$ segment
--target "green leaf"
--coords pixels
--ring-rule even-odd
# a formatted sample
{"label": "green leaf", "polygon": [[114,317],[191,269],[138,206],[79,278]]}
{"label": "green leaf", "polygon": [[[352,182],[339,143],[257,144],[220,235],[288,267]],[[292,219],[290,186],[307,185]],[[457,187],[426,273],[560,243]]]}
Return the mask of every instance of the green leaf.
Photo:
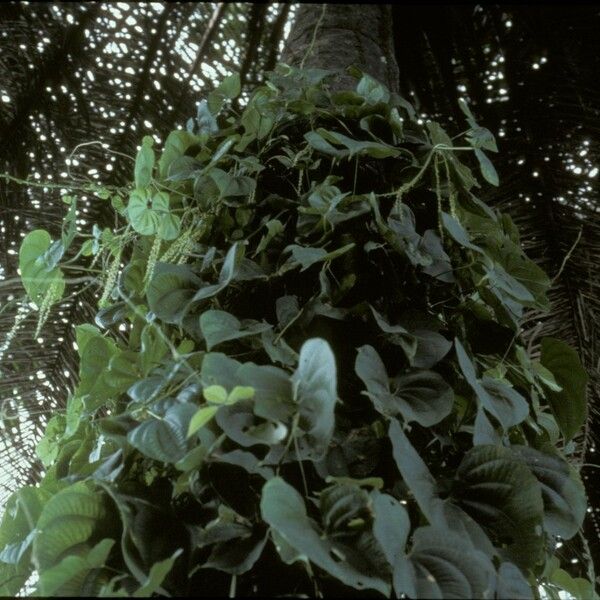
{"label": "green leaf", "polygon": [[482,248],[472,243],[468,233],[459,221],[454,217],[444,212],[442,214],[442,222],[445,228],[450,234],[455,241],[464,247],[475,251],[480,254],[484,254]]}
{"label": "green leaf", "polygon": [[47,251],[53,246],[50,236],[46,230],[35,230],[24,236],[19,253],[19,268],[23,285],[31,301],[39,307],[43,300],[44,295],[49,291],[50,287],[54,286],[53,303],[62,297],[65,285],[63,275],[59,268],[50,266],[45,258]]}
{"label": "green leaf", "polygon": [[436,515],[438,494],[438,485],[421,457],[410,442],[396,419],[390,419],[389,438],[392,443],[394,459],[402,477],[411,491],[419,507],[425,516],[430,522],[435,523],[437,519]]}
{"label": "green leaf", "polygon": [[90,580],[93,571],[103,568],[116,540],[106,538],[87,551],[78,555],[66,556],[57,564],[41,572],[39,577],[38,588],[41,595],[46,596],[79,597],[93,594],[100,585],[99,581],[95,587]]}
{"label": "green leaf", "polygon": [[235,543],[227,541],[215,544],[208,559],[202,568],[213,568],[234,575],[240,575],[249,571],[254,565],[259,558],[269,537],[262,532],[258,532],[245,539],[237,539]]}
{"label": "green leaf", "polygon": [[367,394],[374,404],[376,409],[385,416],[396,416],[400,413],[407,422],[415,421],[424,426],[431,426],[442,420],[451,412],[454,398],[453,391],[440,375],[432,371],[419,371],[393,379],[393,389],[390,390],[387,374],[383,363],[374,348],[368,345],[359,348],[355,366],[356,373],[367,386]]}
{"label": "green leaf", "polygon": [[382,494],[375,490],[371,492],[374,518],[373,523],[373,532],[376,539],[381,546],[390,565],[393,567],[399,558],[404,555],[405,547],[410,530],[410,522],[407,511],[398,500],[387,494]]}
{"label": "green leaf", "polygon": [[498,175],[493,165],[489,159],[481,149],[475,147],[474,151],[480,165],[481,172],[486,181],[495,186],[499,186],[499,180]]}
{"label": "green leaf", "polygon": [[136,188],[141,189],[148,187],[151,181],[155,158],[152,148],[154,141],[151,136],[145,136],[140,149],[136,157],[134,173],[135,175],[135,182]]}
{"label": "green leaf", "polygon": [[61,448],[61,442],[65,433],[66,420],[65,416],[60,414],[52,417],[49,421],[43,436],[36,446],[36,453],[46,468],[50,466],[55,460]]}
{"label": "green leaf", "polygon": [[380,329],[386,333],[386,339],[391,343],[400,346],[403,350],[408,360],[412,363],[415,359],[417,351],[417,340],[403,325],[392,325],[388,323],[386,319],[371,306],[371,310]]}
{"label": "green leaf", "polygon": [[381,102],[386,103],[390,100],[390,95],[389,90],[382,84],[372,77],[366,74],[364,74],[359,81],[356,88],[356,92],[365,99],[366,104],[377,104]]}
{"label": "green leaf", "polygon": [[201,281],[187,265],[174,265],[163,263],[157,263],[154,270],[154,274],[148,286],[147,295],[148,305],[151,311],[155,313],[158,318],[167,323],[178,323],[183,316],[189,303]]}
{"label": "green leaf", "polygon": [[165,578],[171,570],[177,558],[183,553],[183,549],[178,549],[168,558],[154,564],[151,568],[146,581],[143,585],[133,592],[132,597],[149,597],[158,591]]}
{"label": "green leaf", "polygon": [[333,534],[348,529],[351,522],[355,519],[365,517],[369,512],[369,505],[370,499],[368,493],[359,486],[351,483],[337,483],[321,491],[319,497],[319,505],[321,513],[321,520],[326,532]]}
{"label": "green leaf", "polygon": [[216,115],[221,109],[225,99],[233,99],[240,95],[241,89],[240,73],[235,73],[223,79],[219,86],[212,92],[208,95],[208,107],[212,114]]}
{"label": "green leaf", "polygon": [[145,377],[151,370],[161,362],[169,350],[167,343],[160,334],[160,330],[155,323],[147,323],[142,331],[140,339],[141,341],[141,347],[139,355],[140,368]]}
{"label": "green leaf", "polygon": [[506,448],[495,446],[480,446],[473,448],[466,453],[457,471],[455,491],[457,503],[487,530],[491,532],[492,540],[504,547],[502,553],[521,568],[533,566],[539,558],[544,546],[544,538],[542,534],[543,504],[541,488],[537,480],[529,469],[516,454]]}
{"label": "green leaf", "polygon": [[188,439],[190,437],[209,422],[210,422],[215,415],[219,407],[217,406],[206,406],[201,408],[194,414],[189,423],[187,434]]}
{"label": "green leaf", "polygon": [[205,339],[207,347],[209,351],[220,343],[249,336],[258,335],[272,327],[267,323],[261,323],[251,320],[246,320],[242,323],[234,316],[224,311],[218,310],[208,310],[203,313],[200,318],[200,327]]}
{"label": "green leaf", "polygon": [[329,252],[323,248],[318,248],[304,247],[297,245],[290,245],[285,248],[283,252],[290,252],[291,250],[292,255],[286,264],[292,268],[298,264],[302,266],[301,272],[306,270],[316,263],[330,261],[340,256],[355,247],[355,243],[350,243],[333,251]]}
{"label": "green leaf", "polygon": [[496,596],[497,600],[533,600],[534,596],[531,588],[520,569],[515,565],[509,562],[503,562],[498,570],[498,574]]}
{"label": "green leaf", "polygon": [[196,411],[195,405],[188,403],[173,406],[167,410],[163,419],[149,418],[128,433],[127,439],[131,445],[150,458],[165,463],[175,463],[182,459],[187,452],[187,435],[189,424]]}
{"label": "green leaf", "polygon": [[256,181],[250,177],[242,175],[234,175],[216,167],[210,170],[209,175],[211,179],[215,182],[219,190],[220,198],[247,196],[253,193],[256,186]]}
{"label": "green leaf", "polygon": [[158,163],[159,173],[160,178],[164,180],[170,173],[170,168],[176,158],[182,157],[187,149],[196,141],[196,137],[186,131],[180,130],[176,130],[170,132],[165,142],[163,151]]}
{"label": "green leaf", "polygon": [[577,600],[597,600],[599,596],[595,590],[593,584],[589,581],[580,577],[574,578],[563,569],[558,569],[551,575],[550,582],[565,591]]}
{"label": "green leaf", "polygon": [[[501,381],[486,377],[479,380],[476,374],[475,367],[459,340],[455,338],[455,346],[459,365],[464,376],[476,395],[478,404],[490,414],[494,416],[506,431],[511,427],[520,423],[529,415],[529,407],[527,401],[519,394]],[[486,443],[484,436],[475,435],[475,443]],[[480,413],[480,421],[485,418],[484,414]]]}
{"label": "green leaf", "polygon": [[217,294],[231,283],[237,275],[241,267],[245,252],[245,248],[243,244],[236,242],[230,248],[225,256],[219,277],[218,283],[206,286],[197,291],[193,297],[191,302],[195,302],[209,298]]}
{"label": "green leaf", "polygon": [[89,540],[98,524],[106,513],[102,496],[88,487],[85,482],[78,482],[60,491],[49,499],[43,508],[37,524],[38,534],[33,543],[33,559],[41,573],[58,563],[63,556],[76,553],[77,547]]}
{"label": "green leaf", "polygon": [[108,366],[108,371],[105,376],[110,379],[111,386],[120,390],[125,391],[143,376],[138,363],[139,353],[130,351],[121,351],[111,357]]}
{"label": "green leaf", "polygon": [[472,598],[491,598],[495,585],[495,571],[492,563],[486,555],[470,547],[465,540],[453,532],[443,529],[428,526],[418,528],[413,535],[413,544],[409,555],[399,557],[394,568],[394,590],[399,597],[404,594],[412,598],[424,598],[437,599],[452,598],[468,600]]}
{"label": "green leaf", "polygon": [[522,446],[512,446],[513,451],[519,456],[530,469],[540,484],[544,506],[544,520],[543,524],[546,531],[552,535],[568,539],[574,536],[582,525],[586,514],[587,503],[584,486],[576,470],[560,457],[544,453],[530,447]]}
{"label": "green leaf", "polygon": [[359,590],[368,589],[374,589],[388,597],[390,592],[390,586],[380,578],[370,576],[361,572],[343,560],[339,559],[334,551],[336,547],[333,541],[323,536],[313,521],[308,517],[303,499],[295,489],[279,477],[274,477],[263,486],[261,504],[261,512],[263,520],[292,548],[345,584]]}
{"label": "green leaf", "polygon": [[541,364],[553,374],[557,383],[561,386],[562,391],[558,392],[551,390],[547,392],[549,402],[558,424],[567,441],[571,439],[581,428],[587,419],[586,390],[588,376],[580,361],[576,351],[565,343],[555,338],[544,337],[541,344]]}
{"label": "green leaf", "polygon": [[345,146],[349,150],[348,159],[356,155],[366,155],[381,159],[400,156],[401,151],[395,148],[381,143],[370,141],[361,141],[350,138],[340,133],[319,128],[315,132],[326,141]]}
{"label": "green leaf", "polygon": [[179,236],[180,232],[181,220],[179,216],[174,214],[165,214],[160,218],[157,233],[160,239],[169,241],[174,240]]}
{"label": "green leaf", "polygon": [[314,338],[305,342],[301,347],[298,366],[291,379],[294,393],[294,398],[297,403],[300,417],[299,426],[304,433],[297,441],[302,455],[311,460],[319,460],[326,452],[334,430],[334,411],[337,398],[337,382],[335,357],[329,345],[324,339]]}
{"label": "green leaf", "polygon": [[204,398],[209,402],[216,404],[226,404],[228,395],[226,390],[223,386],[219,385],[210,385],[212,386],[205,387],[203,391]]}
{"label": "green leaf", "polygon": [[340,150],[336,148],[328,142],[320,135],[316,131],[311,131],[304,134],[304,138],[312,148],[327,155],[333,156],[337,158],[343,158],[349,156],[349,150]]}
{"label": "green leaf", "polygon": [[255,394],[255,388],[248,386],[235,386],[228,396],[227,401],[228,404],[232,404],[239,401],[244,400],[248,400],[254,398]]}
{"label": "green leaf", "polygon": [[134,230],[142,235],[154,235],[158,228],[160,220],[158,213],[151,208],[150,198],[147,192],[143,190],[135,190],[130,195],[127,207],[127,212],[129,220]]}
{"label": "green leaf", "polygon": [[22,488],[10,496],[5,503],[3,516],[0,526],[0,595],[15,597],[35,567],[30,561],[32,542],[38,532],[36,526],[40,514],[45,503],[51,495],[45,488],[27,486]]}

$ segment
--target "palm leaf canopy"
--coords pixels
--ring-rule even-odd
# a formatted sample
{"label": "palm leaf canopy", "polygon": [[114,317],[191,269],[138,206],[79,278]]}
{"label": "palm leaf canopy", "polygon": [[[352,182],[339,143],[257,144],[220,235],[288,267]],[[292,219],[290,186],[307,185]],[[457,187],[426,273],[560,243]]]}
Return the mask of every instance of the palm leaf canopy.
{"label": "palm leaf canopy", "polygon": [[[30,230],[44,228],[57,237],[67,207],[61,200],[61,182],[70,177],[75,186],[93,181],[119,185],[131,178],[133,156],[143,135],[152,134],[159,145],[170,130],[183,125],[220,77],[239,71],[246,95],[275,65],[296,10],[296,5],[236,3],[4,3],[0,7],[0,170],[11,177],[0,179],[0,504],[14,488],[37,479],[42,472],[33,450],[51,414],[62,409],[77,372],[77,355],[74,349],[74,325],[94,319],[92,305],[99,278],[72,267],[64,300],[55,307],[41,332],[37,332],[37,313],[27,304],[17,271],[19,242]],[[510,213],[520,229],[525,251],[555,279],[549,313],[528,315],[524,325],[533,352],[545,334],[561,338],[577,349],[590,375],[590,413],[586,431],[573,447],[573,460],[583,466],[593,462],[600,431],[600,278],[597,266],[600,246],[600,207],[599,180],[600,55],[597,51],[600,11],[597,6],[395,6],[392,13],[401,90],[423,117],[445,121],[449,130],[459,134],[463,120],[456,98],[466,98],[478,119],[497,135],[500,151],[495,161],[502,185],[484,191],[485,200]],[[81,204],[77,223],[108,225],[102,202]],[[599,528],[593,509],[585,530],[594,556],[600,554]],[[599,506],[595,472],[583,467],[591,506]],[[36,186],[22,186],[16,180],[36,181]]]}

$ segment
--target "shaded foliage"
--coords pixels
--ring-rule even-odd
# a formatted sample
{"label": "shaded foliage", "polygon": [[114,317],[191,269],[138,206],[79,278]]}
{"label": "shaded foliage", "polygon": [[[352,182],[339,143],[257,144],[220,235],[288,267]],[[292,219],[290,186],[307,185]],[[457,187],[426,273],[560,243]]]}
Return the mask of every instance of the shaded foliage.
{"label": "shaded foliage", "polygon": [[[560,7],[437,7],[434,18],[429,7],[396,7],[394,21],[403,92],[428,116],[462,118],[453,99],[466,95],[474,112],[494,132],[502,131],[499,156],[494,161],[503,184],[494,192],[487,188],[483,198],[509,212],[521,230],[521,239],[529,255],[554,277],[580,233],[581,237],[550,293],[551,309],[545,316],[532,312],[525,324],[534,357],[542,335],[553,335],[570,342],[579,351],[592,382],[590,419],[585,437],[576,438],[576,461],[594,462],[598,380],[598,276],[593,264],[598,253],[598,203],[596,179],[586,177],[597,163],[598,55],[595,50],[598,12],[594,6]],[[159,11],[145,4],[134,11],[140,20],[137,26],[127,23],[128,10],[115,19],[101,3],[89,5],[4,3],[0,9],[1,93],[11,100],[0,102],[0,121],[3,135],[2,170],[20,176],[63,172],[65,155],[78,143],[99,139],[133,156],[145,119],[160,136],[188,117],[201,85],[203,97],[211,87],[212,75],[194,79],[204,61],[220,73],[245,68],[246,91],[260,79],[263,66],[273,67],[289,8],[275,5],[268,11],[241,4],[217,5],[180,3]],[[11,457],[10,490],[16,481],[37,480],[41,464],[31,465],[33,446],[46,425],[49,411],[64,407],[65,393],[78,369],[71,324],[91,320],[94,284],[84,296],[63,301],[53,308],[40,344],[34,338],[37,314],[29,314],[19,325],[18,340],[2,358],[2,379],[5,455]],[[16,302],[24,292],[16,276],[16,251],[24,234],[39,227],[48,228],[56,240],[65,208],[54,190],[35,190],[0,181],[0,209],[3,280],[0,284],[2,341],[15,326]],[[81,177],[90,177],[86,171],[111,160],[99,147],[89,146],[71,169]],[[124,56],[103,59],[102,50],[117,32],[132,36],[122,40],[130,49]],[[129,180],[129,161],[119,158],[100,180],[118,184]],[[98,203],[89,203],[79,216],[90,222],[104,223]],[[593,512],[587,535],[597,555],[598,526]],[[592,506],[597,506],[593,471],[584,472]],[[69,277],[84,280],[67,287],[72,292],[95,282],[74,271]],[[258,48],[250,48],[248,32],[263,31]],[[191,57],[186,61],[175,49],[178,39]],[[224,57],[228,40],[236,50],[228,62]]]}

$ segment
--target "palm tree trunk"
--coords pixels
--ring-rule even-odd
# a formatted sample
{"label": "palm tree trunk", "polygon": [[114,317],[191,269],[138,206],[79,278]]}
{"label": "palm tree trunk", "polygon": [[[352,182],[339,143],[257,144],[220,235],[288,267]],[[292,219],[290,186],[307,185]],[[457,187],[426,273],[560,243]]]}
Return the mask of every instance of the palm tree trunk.
{"label": "palm tree trunk", "polygon": [[357,81],[345,72],[348,66],[355,66],[385,84],[392,91],[398,91],[399,72],[394,53],[391,6],[372,4],[303,4],[299,9],[282,56],[282,62],[295,66],[332,70],[339,73],[339,78],[333,85],[333,89],[354,89]]}

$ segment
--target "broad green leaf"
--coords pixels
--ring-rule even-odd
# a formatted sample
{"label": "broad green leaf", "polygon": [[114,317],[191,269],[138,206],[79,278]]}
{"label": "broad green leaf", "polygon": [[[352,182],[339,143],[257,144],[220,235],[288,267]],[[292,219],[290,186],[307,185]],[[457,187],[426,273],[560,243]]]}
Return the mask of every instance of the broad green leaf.
{"label": "broad green leaf", "polygon": [[52,304],[62,297],[65,285],[63,275],[59,268],[50,266],[45,259],[46,254],[52,245],[50,236],[46,230],[35,230],[24,236],[19,252],[19,268],[23,285],[30,299],[39,307],[46,293],[53,287]]}
{"label": "broad green leaf", "polygon": [[387,103],[390,98],[390,92],[385,86],[369,75],[364,74],[359,81],[356,88],[356,92],[365,99],[366,104],[370,104]]}
{"label": "broad green leaf", "polygon": [[305,458],[312,460],[320,460],[326,451],[332,436],[334,428],[334,411],[337,398],[337,381],[335,357],[329,345],[324,339],[314,338],[305,342],[301,347],[298,366],[291,379],[294,393],[294,398],[297,404],[300,417],[299,426],[303,433],[298,440],[298,444]]}
{"label": "broad green leaf", "polygon": [[88,487],[85,482],[78,482],[60,491],[47,501],[42,510],[36,526],[39,532],[33,543],[33,559],[40,573],[58,563],[62,557],[69,553],[76,553],[78,547],[89,540],[98,524],[106,513],[102,496]]}
{"label": "broad green leaf", "polygon": [[297,245],[291,245],[285,248],[284,252],[291,252],[292,256],[288,260],[287,264],[292,268],[298,264],[302,266],[302,272],[316,263],[330,261],[340,256],[355,247],[355,243],[349,243],[333,251],[329,252],[323,248],[318,248],[304,247]]}
{"label": "broad green leaf", "polygon": [[134,173],[135,175],[135,182],[136,188],[141,189],[148,187],[152,178],[152,173],[155,161],[154,152],[152,148],[154,141],[151,136],[145,136],[140,149],[136,157]]}
{"label": "broad green leaf", "polygon": [[380,329],[386,333],[386,339],[393,344],[400,346],[403,350],[408,360],[412,363],[416,356],[418,343],[416,338],[402,325],[390,325],[382,315],[371,306],[371,310]]}
{"label": "broad green leaf", "polygon": [[392,417],[389,428],[389,437],[392,443],[394,459],[402,477],[412,493],[419,507],[427,519],[432,523],[436,523],[436,505],[438,497],[438,485],[423,460],[411,444],[398,421]]}
{"label": "broad green leaf", "polygon": [[261,505],[262,518],[289,546],[343,583],[356,589],[374,589],[389,597],[390,589],[389,584],[379,578],[370,576],[361,572],[343,560],[336,557],[334,541],[324,538],[314,522],[308,517],[303,499],[295,489],[279,477],[274,477],[264,485],[262,492]]}
{"label": "broad green leaf", "polygon": [[262,420],[255,415],[252,402],[247,400],[241,400],[233,404],[226,404],[215,414],[217,423],[227,436],[241,446],[250,447],[259,444],[271,446],[279,444],[288,435],[288,427],[282,423]]}
{"label": "broad green leaf", "polygon": [[492,163],[482,150],[479,148],[475,148],[474,151],[480,165],[481,172],[486,181],[495,186],[499,186],[499,180],[498,175]]}
{"label": "broad green leaf", "polygon": [[267,233],[263,235],[255,251],[254,256],[264,251],[268,246],[271,241],[278,235],[284,231],[284,227],[282,223],[277,219],[273,219],[268,221],[265,225],[267,229]]}
{"label": "broad green leaf", "polygon": [[375,490],[371,492],[374,516],[373,525],[373,532],[378,542],[381,546],[388,561],[393,568],[399,557],[403,556],[407,539],[410,531],[410,522],[407,511],[398,500],[387,494],[382,494]]}
{"label": "broad green leaf", "polygon": [[390,389],[384,365],[377,353],[371,346],[364,346],[359,349],[355,365],[355,370],[367,387],[367,394],[374,404],[376,409],[385,416],[396,416],[400,413],[406,422],[415,421],[424,426],[430,426],[436,424],[447,416],[452,408],[454,397],[453,391],[440,375],[432,371],[418,371],[399,377],[394,378]]}
{"label": "broad green leaf", "polygon": [[260,366],[253,363],[246,363],[238,369],[236,374],[240,382],[254,390],[254,400],[253,411],[256,416],[276,422],[288,422],[296,408],[293,399],[292,384],[288,372],[276,367],[268,365]]}
{"label": "broad green leaf", "polygon": [[525,462],[539,482],[541,489],[544,506],[544,528],[552,535],[568,539],[574,536],[582,525],[585,517],[587,504],[584,486],[576,470],[560,457],[544,453],[530,447],[513,445],[511,449]]}
{"label": "broad green leaf", "polygon": [[93,578],[93,572],[99,575],[98,570],[103,567],[116,540],[105,538],[92,548],[84,552],[78,551],[78,555],[65,556],[59,563],[41,572],[39,577],[38,588],[41,595],[46,596],[78,597],[91,595],[97,593],[102,583],[99,579],[94,583]]}
{"label": "broad green leaf", "polygon": [[198,176],[203,169],[203,163],[196,159],[185,155],[175,157],[171,162],[169,166],[167,180],[176,182],[194,179]]}
{"label": "broad green leaf", "polygon": [[176,404],[169,408],[162,419],[150,417],[128,433],[127,439],[131,445],[150,458],[165,463],[176,463],[184,457],[187,451],[187,434],[190,421],[197,410],[192,403]]}
{"label": "broad green leaf", "polygon": [[311,131],[304,134],[305,139],[311,147],[325,154],[339,158],[343,158],[349,156],[349,151],[336,149],[333,145],[328,142],[320,135],[315,131]]}
{"label": "broad green leaf", "polygon": [[169,241],[174,240],[179,236],[181,221],[179,216],[174,214],[165,214],[160,217],[157,233],[160,239]]}
{"label": "broad green leaf", "polygon": [[474,251],[480,254],[484,254],[482,248],[472,243],[468,233],[459,221],[454,217],[444,212],[442,214],[442,222],[445,228],[457,243],[466,248]]}
{"label": "broad green leaf", "polygon": [[558,392],[551,390],[547,392],[549,402],[558,424],[567,441],[571,439],[578,432],[585,422],[587,414],[586,397],[586,389],[588,376],[582,365],[577,352],[565,343],[555,338],[544,337],[541,344],[541,364],[549,370],[562,390]]}
{"label": "broad green leaf", "polygon": [[186,131],[180,130],[176,130],[170,132],[165,142],[163,151],[158,162],[159,175],[162,180],[166,179],[169,174],[170,167],[175,159],[184,155],[185,151],[194,143],[196,139],[193,135]]}
{"label": "broad green leaf", "polygon": [[321,513],[321,520],[326,532],[332,534],[337,531],[346,530],[354,519],[363,518],[370,512],[369,508],[370,498],[368,493],[359,486],[349,483],[335,483],[335,484],[321,491],[319,497],[319,506]]}
{"label": "broad green leaf", "polygon": [[152,368],[158,365],[168,352],[169,348],[163,337],[159,334],[160,330],[155,323],[147,323],[142,331],[140,339],[141,343],[141,349],[139,355],[139,363],[144,376],[148,375]]}
{"label": "broad green leaf", "polygon": [[119,352],[111,357],[108,366],[108,371],[106,375],[110,380],[111,386],[120,390],[125,391],[137,381],[143,377],[138,361],[139,357],[139,353],[125,350]]}
{"label": "broad green leaf", "polygon": [[205,387],[203,391],[204,398],[209,402],[216,404],[226,404],[228,396],[227,390],[223,386],[219,385],[210,385],[212,386]]}
{"label": "broad green leaf", "polygon": [[148,305],[151,311],[155,313],[157,317],[167,323],[178,323],[183,316],[189,303],[201,281],[187,265],[174,265],[163,263],[157,263],[154,270],[154,274],[148,286],[147,295]]}
{"label": "broad green leaf", "polygon": [[413,535],[413,542],[410,553],[406,556],[400,556],[395,564],[393,577],[395,593],[399,596],[405,594],[412,598],[444,599],[451,598],[468,600],[474,598],[491,598],[495,585],[495,571],[491,560],[484,554],[472,548],[463,538],[448,530],[428,526],[418,528]]}
{"label": "broad green leaf", "polygon": [[27,486],[22,488],[10,496],[5,503],[4,512],[0,526],[0,596],[15,597],[35,567],[30,560],[32,544],[34,539],[38,532],[36,526],[43,507],[51,494],[43,488]]}
{"label": "broad green leaf", "polygon": [[329,142],[345,146],[349,151],[348,157],[351,158],[356,155],[366,155],[381,159],[391,157],[396,157],[400,155],[400,150],[381,143],[370,141],[362,141],[353,139],[340,133],[319,128],[316,131],[320,136]]}
{"label": "broad green leaf", "polygon": [[154,235],[157,231],[160,220],[160,216],[156,211],[152,209],[151,200],[149,194],[144,190],[135,190],[130,195],[127,210],[129,220],[134,230],[142,235]]}
{"label": "broad green leaf", "polygon": [[209,176],[216,184],[219,190],[220,198],[244,196],[249,196],[254,190],[256,186],[255,180],[250,177],[241,175],[234,175],[216,167],[210,170]]}
{"label": "broad green leaf", "polygon": [[61,447],[60,445],[65,433],[66,421],[66,416],[58,414],[52,417],[49,421],[47,425],[43,436],[36,446],[36,453],[46,468],[50,466],[55,461]]}
{"label": "broad green leaf", "polygon": [[562,569],[557,569],[552,575],[550,579],[551,583],[570,594],[575,600],[598,600],[599,596],[591,582],[583,578],[579,577],[574,578],[566,571]]}
{"label": "broad green leaf", "polygon": [[496,597],[499,600],[533,600],[534,596],[530,586],[520,569],[515,565],[509,562],[503,562],[498,570]]}
{"label": "broad green leaf", "polygon": [[527,568],[535,564],[539,558],[544,546],[544,538],[542,534],[543,504],[541,486],[530,470],[515,453],[505,447],[479,445],[473,448],[466,453],[457,471],[455,490],[455,501],[491,534],[492,541],[503,546],[502,553],[510,560],[522,568]]}
{"label": "broad green leaf", "polygon": [[226,255],[219,275],[218,283],[206,286],[199,289],[192,298],[192,302],[204,300],[217,294],[231,283],[236,277],[240,269],[245,253],[245,248],[243,244],[236,242],[231,246]]}
{"label": "broad green leaf", "polygon": [[235,386],[228,396],[227,401],[228,404],[232,404],[239,401],[244,400],[248,400],[254,398],[255,394],[255,388],[248,386]]}
{"label": "broad green leaf", "polygon": [[179,549],[174,552],[172,556],[164,560],[155,563],[151,568],[146,581],[143,585],[133,592],[132,597],[149,597],[158,591],[164,580],[173,567],[176,560],[183,552],[183,549]]}
{"label": "broad green leaf", "polygon": [[249,571],[255,564],[259,558],[269,537],[260,531],[245,539],[237,539],[234,544],[228,541],[215,544],[208,559],[202,568],[211,568],[219,570],[232,575],[240,575]]}
{"label": "broad green leaf", "polygon": [[212,114],[216,115],[220,110],[225,99],[233,99],[240,95],[241,90],[240,73],[236,73],[224,78],[217,88],[208,96],[208,106]]}
{"label": "broad green leaf", "polygon": [[209,422],[210,422],[215,415],[219,408],[218,406],[206,406],[199,409],[192,417],[189,423],[187,434],[187,437],[190,437]]}
{"label": "broad green leaf", "polygon": [[258,335],[272,327],[267,323],[261,323],[256,321],[248,320],[241,322],[233,315],[224,311],[218,310],[208,310],[203,313],[200,318],[200,327],[206,341],[207,349],[209,351],[220,343],[249,336]]}
{"label": "broad green leaf", "polygon": [[[463,375],[475,393],[479,405],[490,414],[494,416],[506,431],[511,427],[520,423],[529,415],[529,407],[527,401],[512,388],[500,381],[484,376],[480,381],[477,377],[475,366],[458,339],[454,339],[458,361]],[[485,436],[477,435],[475,443],[485,443]],[[487,418],[480,411],[479,420],[488,423]]]}

